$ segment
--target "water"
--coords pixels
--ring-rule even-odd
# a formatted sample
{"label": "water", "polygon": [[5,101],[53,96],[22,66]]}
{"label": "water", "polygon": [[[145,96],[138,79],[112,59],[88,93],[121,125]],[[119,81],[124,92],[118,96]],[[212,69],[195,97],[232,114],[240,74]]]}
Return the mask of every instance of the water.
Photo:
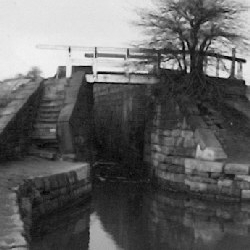
{"label": "water", "polygon": [[94,188],[93,195],[91,202],[73,209],[66,213],[51,217],[39,224],[39,229],[36,238],[34,235],[31,245],[31,250],[160,250],[164,249],[171,250],[241,250],[250,249],[250,204],[246,204],[242,206],[225,204],[225,205],[199,201],[175,194],[146,189],[142,184],[109,183],[99,185]]}

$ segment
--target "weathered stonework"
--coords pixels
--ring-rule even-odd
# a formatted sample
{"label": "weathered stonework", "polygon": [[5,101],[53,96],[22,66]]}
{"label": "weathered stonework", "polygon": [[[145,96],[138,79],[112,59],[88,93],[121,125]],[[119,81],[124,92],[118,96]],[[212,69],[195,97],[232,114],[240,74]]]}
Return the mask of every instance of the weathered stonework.
{"label": "weathered stonework", "polygon": [[12,95],[12,99],[7,106],[0,110],[0,160],[12,160],[27,154],[28,153],[28,149],[31,143],[31,133],[33,129],[33,125],[35,120],[43,91],[42,80],[32,81],[27,82],[27,79],[24,78],[25,84],[17,89]]}
{"label": "weathered stonework", "polygon": [[30,230],[32,225],[36,225],[37,221],[45,217],[50,214],[66,208],[78,203],[85,202],[90,196],[91,187],[90,174],[90,167],[88,163],[78,163],[49,161],[35,158],[27,158],[21,161],[5,163],[0,170],[1,174],[1,184],[0,191],[1,196],[0,211],[1,209],[0,221],[1,225],[0,230],[0,249],[20,249],[24,250],[29,249],[30,235]]}
{"label": "weathered stonework", "polygon": [[[240,159],[233,160],[236,155],[231,154],[235,148],[229,137],[230,133],[224,127],[226,124],[219,112],[214,109],[211,104],[207,103],[198,104],[207,112],[207,115],[202,114],[198,106],[187,98],[183,98],[183,100],[176,100],[169,98],[160,95],[153,110],[153,114],[152,119],[148,121],[145,132],[144,161],[149,167],[149,173],[154,181],[164,189],[184,192],[203,199],[210,199],[231,202],[236,202],[250,200],[250,164],[244,162]],[[228,95],[233,95],[229,90]],[[245,107],[244,112],[247,112]]]}

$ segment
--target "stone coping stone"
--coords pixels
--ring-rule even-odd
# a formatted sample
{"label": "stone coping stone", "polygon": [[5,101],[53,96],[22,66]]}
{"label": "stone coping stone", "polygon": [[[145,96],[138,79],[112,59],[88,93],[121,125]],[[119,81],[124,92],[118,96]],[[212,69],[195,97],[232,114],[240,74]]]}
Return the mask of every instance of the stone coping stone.
{"label": "stone coping stone", "polygon": [[223,148],[220,143],[217,139],[213,132],[209,129],[201,128],[195,130],[195,139],[198,144],[197,147],[196,154],[196,158],[204,159],[205,160],[209,160],[213,161],[219,159],[226,159],[227,157],[226,153],[224,152]]}
{"label": "stone coping stone", "polygon": [[19,206],[17,202],[17,193],[18,187],[28,179],[38,179],[35,177],[49,177],[57,174],[70,172],[74,171],[76,174],[79,181],[86,177],[86,170],[89,177],[89,164],[82,162],[75,162],[77,163],[62,161],[50,161],[35,157],[29,157],[22,160],[10,162],[2,163],[0,165],[0,212],[1,210],[0,219],[0,249],[29,249],[24,235],[24,224],[20,216],[19,210]]}
{"label": "stone coping stone", "polygon": [[229,174],[242,175],[249,175],[250,171],[250,163],[248,164],[232,163],[227,163],[224,168],[224,170],[225,174]]}
{"label": "stone coping stone", "polygon": [[198,159],[186,158],[185,161],[185,172],[187,173],[191,173],[195,171],[201,172],[205,172],[214,173],[212,172],[218,173],[222,173],[224,164],[223,162],[217,162],[200,160]]}

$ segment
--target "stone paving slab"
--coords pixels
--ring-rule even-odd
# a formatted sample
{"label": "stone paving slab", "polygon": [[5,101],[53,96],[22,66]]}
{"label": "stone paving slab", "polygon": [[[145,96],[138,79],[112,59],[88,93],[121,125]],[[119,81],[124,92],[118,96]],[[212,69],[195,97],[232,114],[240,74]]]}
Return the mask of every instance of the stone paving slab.
{"label": "stone paving slab", "polygon": [[30,157],[23,160],[4,163],[0,163],[0,249],[27,249],[27,243],[23,235],[24,234],[23,223],[20,217],[18,204],[17,203],[17,199],[15,191],[20,184],[22,184],[25,179],[37,177],[48,176],[65,172],[67,172],[81,168],[85,163],[78,163],[62,161],[50,161],[43,159],[34,157]]}

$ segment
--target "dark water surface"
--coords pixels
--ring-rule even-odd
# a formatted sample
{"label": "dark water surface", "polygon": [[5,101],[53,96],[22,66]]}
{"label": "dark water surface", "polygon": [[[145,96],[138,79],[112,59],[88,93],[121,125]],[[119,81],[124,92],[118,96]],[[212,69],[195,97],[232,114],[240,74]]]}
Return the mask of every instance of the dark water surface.
{"label": "dark water surface", "polygon": [[31,244],[31,250],[160,250],[164,249],[169,250],[240,250],[250,249],[250,204],[246,204],[241,206],[237,205],[207,203],[175,194],[145,189],[142,184],[110,183],[105,183],[94,187],[92,200],[88,203],[56,216],[50,217],[38,225],[37,231]]}

